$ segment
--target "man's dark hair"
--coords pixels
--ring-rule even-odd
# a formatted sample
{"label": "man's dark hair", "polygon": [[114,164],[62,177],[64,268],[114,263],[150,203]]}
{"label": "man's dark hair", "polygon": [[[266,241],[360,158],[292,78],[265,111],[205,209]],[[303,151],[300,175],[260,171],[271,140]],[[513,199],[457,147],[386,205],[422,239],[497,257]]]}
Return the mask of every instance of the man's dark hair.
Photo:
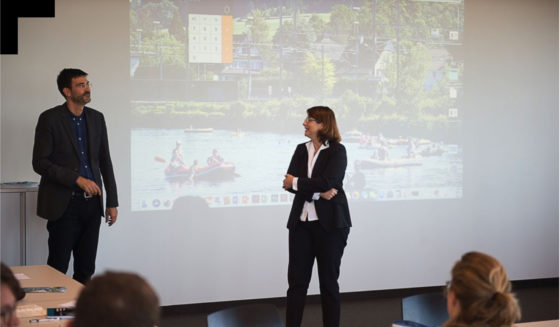
{"label": "man's dark hair", "polygon": [[72,84],[72,79],[78,77],[85,76],[89,75],[87,73],[79,69],[71,68],[64,68],[59,74],[57,78],[57,83],[59,91],[66,100],[66,97],[63,92],[63,88],[67,88],[71,89]]}
{"label": "man's dark hair", "polygon": [[100,326],[111,327],[125,326],[146,327],[153,327],[157,325],[159,320],[159,299],[152,287],[141,277],[135,273],[113,272],[107,272],[102,275],[92,278],[81,291],[76,304],[75,312],[74,327],[96,327]]}
{"label": "man's dark hair", "polygon": [[13,294],[17,301],[24,299],[25,293],[21,287],[19,281],[15,277],[13,273],[9,267],[2,262],[1,265],[1,269],[0,273],[1,279],[1,284],[6,284]]}

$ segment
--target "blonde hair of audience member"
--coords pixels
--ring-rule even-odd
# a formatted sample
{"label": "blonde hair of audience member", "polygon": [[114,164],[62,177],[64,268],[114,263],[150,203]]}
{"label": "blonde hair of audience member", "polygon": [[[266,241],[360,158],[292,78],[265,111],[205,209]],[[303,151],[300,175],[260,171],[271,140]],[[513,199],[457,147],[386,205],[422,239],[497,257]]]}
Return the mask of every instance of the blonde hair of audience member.
{"label": "blonde hair of audience member", "polygon": [[494,257],[478,252],[470,252],[463,255],[461,259],[457,261],[451,271],[452,277],[447,289],[447,308],[450,318],[443,326],[448,327],[471,326],[505,327],[513,325],[515,321],[520,319],[520,311],[516,297],[511,291],[511,284],[504,268]]}
{"label": "blonde hair of audience member", "polygon": [[124,326],[147,327],[158,326],[160,309],[158,296],[146,280],[134,273],[116,272],[107,272],[90,280],[81,291],[76,304],[75,319],[68,323],[68,327],[120,327]]}
{"label": "blonde hair of audience member", "polygon": [[1,287],[0,291],[1,309],[0,327],[5,327],[19,326],[20,322],[18,317],[16,315],[16,311],[17,301],[21,299],[25,295],[13,273],[10,268],[3,263],[1,263]]}

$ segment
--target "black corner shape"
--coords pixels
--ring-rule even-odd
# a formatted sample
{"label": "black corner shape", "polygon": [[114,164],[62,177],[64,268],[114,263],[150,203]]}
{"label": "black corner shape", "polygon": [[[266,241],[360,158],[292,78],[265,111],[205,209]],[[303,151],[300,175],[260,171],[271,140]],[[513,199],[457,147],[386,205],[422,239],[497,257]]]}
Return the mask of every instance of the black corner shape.
{"label": "black corner shape", "polygon": [[4,0],[0,2],[1,8],[0,7],[1,17],[0,54],[18,54],[18,17],[55,17],[55,0]]}

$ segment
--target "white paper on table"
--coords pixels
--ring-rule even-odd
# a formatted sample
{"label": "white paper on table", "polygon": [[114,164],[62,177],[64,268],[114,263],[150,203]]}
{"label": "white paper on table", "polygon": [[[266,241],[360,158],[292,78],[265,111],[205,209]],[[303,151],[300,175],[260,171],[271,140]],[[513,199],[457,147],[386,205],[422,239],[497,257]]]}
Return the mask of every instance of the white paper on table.
{"label": "white paper on table", "polygon": [[74,300],[58,305],[58,307],[66,307],[71,308],[75,307],[76,303],[76,302],[77,301]]}
{"label": "white paper on table", "polygon": [[18,318],[22,318],[38,316],[42,316],[46,315],[46,309],[36,304],[26,304],[24,305],[18,305],[16,309],[16,315]]}
{"label": "white paper on table", "polygon": [[31,279],[31,278],[23,273],[15,273],[14,275],[17,280],[24,280]]}

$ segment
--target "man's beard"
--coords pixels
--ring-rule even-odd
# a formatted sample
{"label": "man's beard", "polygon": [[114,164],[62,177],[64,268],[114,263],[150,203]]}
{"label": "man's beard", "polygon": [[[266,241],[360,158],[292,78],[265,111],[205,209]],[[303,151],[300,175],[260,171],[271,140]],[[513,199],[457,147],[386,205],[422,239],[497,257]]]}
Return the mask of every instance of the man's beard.
{"label": "man's beard", "polygon": [[[73,102],[79,104],[84,105],[90,102],[91,100],[90,93],[85,93],[79,96],[72,96],[71,98]],[[86,100],[86,95],[88,96]]]}

